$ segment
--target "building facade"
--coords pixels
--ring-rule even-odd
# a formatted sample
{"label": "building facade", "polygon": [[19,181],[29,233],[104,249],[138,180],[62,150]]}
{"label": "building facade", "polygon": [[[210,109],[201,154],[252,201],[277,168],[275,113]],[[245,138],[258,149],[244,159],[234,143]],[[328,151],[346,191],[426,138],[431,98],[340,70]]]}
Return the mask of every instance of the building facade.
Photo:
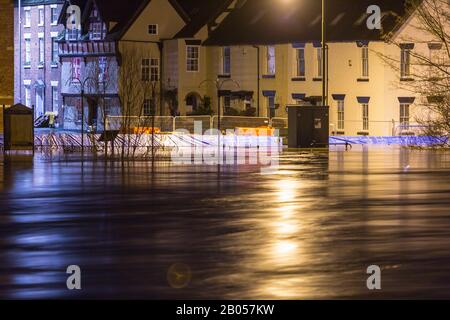
{"label": "building facade", "polygon": [[[15,51],[15,79],[14,83],[15,101],[30,107],[34,106],[36,119],[50,112],[58,114],[61,105],[60,90],[60,63],[58,54],[57,39],[63,28],[58,24],[58,20],[63,2],[59,0],[22,0],[20,9],[16,4],[14,15],[15,24],[14,39],[16,44]],[[19,9],[21,16],[21,23],[19,23]]]}
{"label": "building facade", "polygon": [[[14,73],[13,68],[14,64],[13,57],[14,53],[13,34],[13,19],[11,19],[13,12],[13,0],[0,0],[0,77],[0,106],[12,105],[13,101],[13,89]],[[0,118],[0,127],[2,127],[3,123]]]}

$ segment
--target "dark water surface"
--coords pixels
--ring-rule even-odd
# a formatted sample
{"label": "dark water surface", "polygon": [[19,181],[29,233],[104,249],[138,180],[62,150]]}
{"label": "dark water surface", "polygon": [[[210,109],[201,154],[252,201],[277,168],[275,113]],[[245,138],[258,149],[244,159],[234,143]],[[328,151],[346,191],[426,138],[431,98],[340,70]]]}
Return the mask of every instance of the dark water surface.
{"label": "dark water surface", "polygon": [[[348,152],[335,150],[326,155],[283,153],[276,171],[261,173],[260,168],[252,166],[225,166],[219,174],[216,166],[172,166],[161,162],[153,171],[150,163],[138,162],[122,166],[87,161],[83,166],[76,160],[53,159],[37,154],[34,163],[19,162],[0,166],[0,298],[176,298],[207,299],[214,298],[249,299],[384,298],[450,298],[450,152],[414,151],[390,147],[372,147]],[[366,287],[366,268],[373,263],[382,267],[382,291],[370,292]],[[82,291],[66,290],[66,267],[78,264],[82,270]]]}

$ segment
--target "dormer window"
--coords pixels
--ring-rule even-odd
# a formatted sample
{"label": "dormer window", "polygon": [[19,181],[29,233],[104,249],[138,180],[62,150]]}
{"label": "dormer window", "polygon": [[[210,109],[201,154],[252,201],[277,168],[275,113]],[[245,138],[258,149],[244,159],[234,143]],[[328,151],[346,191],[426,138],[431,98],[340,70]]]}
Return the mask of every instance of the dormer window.
{"label": "dormer window", "polygon": [[100,22],[94,22],[90,24],[90,40],[102,40],[105,32],[104,28],[104,24]]}

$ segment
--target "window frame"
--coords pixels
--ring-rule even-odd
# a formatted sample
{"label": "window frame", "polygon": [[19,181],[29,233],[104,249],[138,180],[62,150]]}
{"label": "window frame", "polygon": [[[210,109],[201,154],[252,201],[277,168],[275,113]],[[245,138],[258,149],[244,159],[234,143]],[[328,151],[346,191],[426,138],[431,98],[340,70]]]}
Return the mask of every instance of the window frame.
{"label": "window frame", "polygon": [[[305,48],[296,48],[296,77],[301,78],[305,78],[306,76],[306,61]],[[302,72],[303,70],[303,74]]]}
{"label": "window frame", "polygon": [[370,74],[370,67],[369,50],[368,45],[363,45],[361,48],[361,75],[360,75],[362,79],[368,79]]}
{"label": "window frame", "polygon": [[345,100],[337,100],[337,129],[340,130],[345,130]]}
{"label": "window frame", "polygon": [[[148,24],[148,28],[147,31],[149,35],[157,35],[155,36],[159,35],[159,25],[157,24]],[[154,32],[150,32],[153,27],[154,27]]]}
{"label": "window frame", "polygon": [[411,77],[411,49],[407,48],[401,48],[400,70],[400,75],[401,79],[406,79]]}
{"label": "window frame", "polygon": [[[196,73],[200,71],[200,46],[196,45],[186,45],[186,72],[192,73]],[[190,49],[191,49],[197,52],[196,53],[197,54],[190,57]],[[196,66],[196,69],[192,68]],[[195,53],[196,52],[192,52],[193,53]]]}
{"label": "window frame", "polygon": [[266,75],[273,76],[277,75],[276,74],[276,47],[272,45],[268,45],[270,46],[266,46]]}
{"label": "window frame", "polygon": [[369,103],[361,103],[362,121],[362,130],[365,131],[369,131],[370,124],[369,121],[370,120],[369,113]]}
{"label": "window frame", "polygon": [[410,122],[410,108],[411,104],[407,103],[400,103],[399,118],[400,126],[402,130],[409,130]]}
{"label": "window frame", "polygon": [[[231,75],[231,47],[229,46],[224,46],[226,47],[222,47],[222,67],[221,74],[224,75]],[[228,53],[226,52],[227,50],[228,52]]]}

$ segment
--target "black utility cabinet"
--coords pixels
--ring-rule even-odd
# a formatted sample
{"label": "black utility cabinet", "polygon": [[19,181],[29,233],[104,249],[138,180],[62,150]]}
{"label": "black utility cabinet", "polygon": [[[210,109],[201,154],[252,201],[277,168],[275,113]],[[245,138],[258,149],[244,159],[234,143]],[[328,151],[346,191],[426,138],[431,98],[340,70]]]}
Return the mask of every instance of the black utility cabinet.
{"label": "black utility cabinet", "polygon": [[329,106],[318,106],[288,105],[288,141],[289,148],[328,148],[329,144]]}

